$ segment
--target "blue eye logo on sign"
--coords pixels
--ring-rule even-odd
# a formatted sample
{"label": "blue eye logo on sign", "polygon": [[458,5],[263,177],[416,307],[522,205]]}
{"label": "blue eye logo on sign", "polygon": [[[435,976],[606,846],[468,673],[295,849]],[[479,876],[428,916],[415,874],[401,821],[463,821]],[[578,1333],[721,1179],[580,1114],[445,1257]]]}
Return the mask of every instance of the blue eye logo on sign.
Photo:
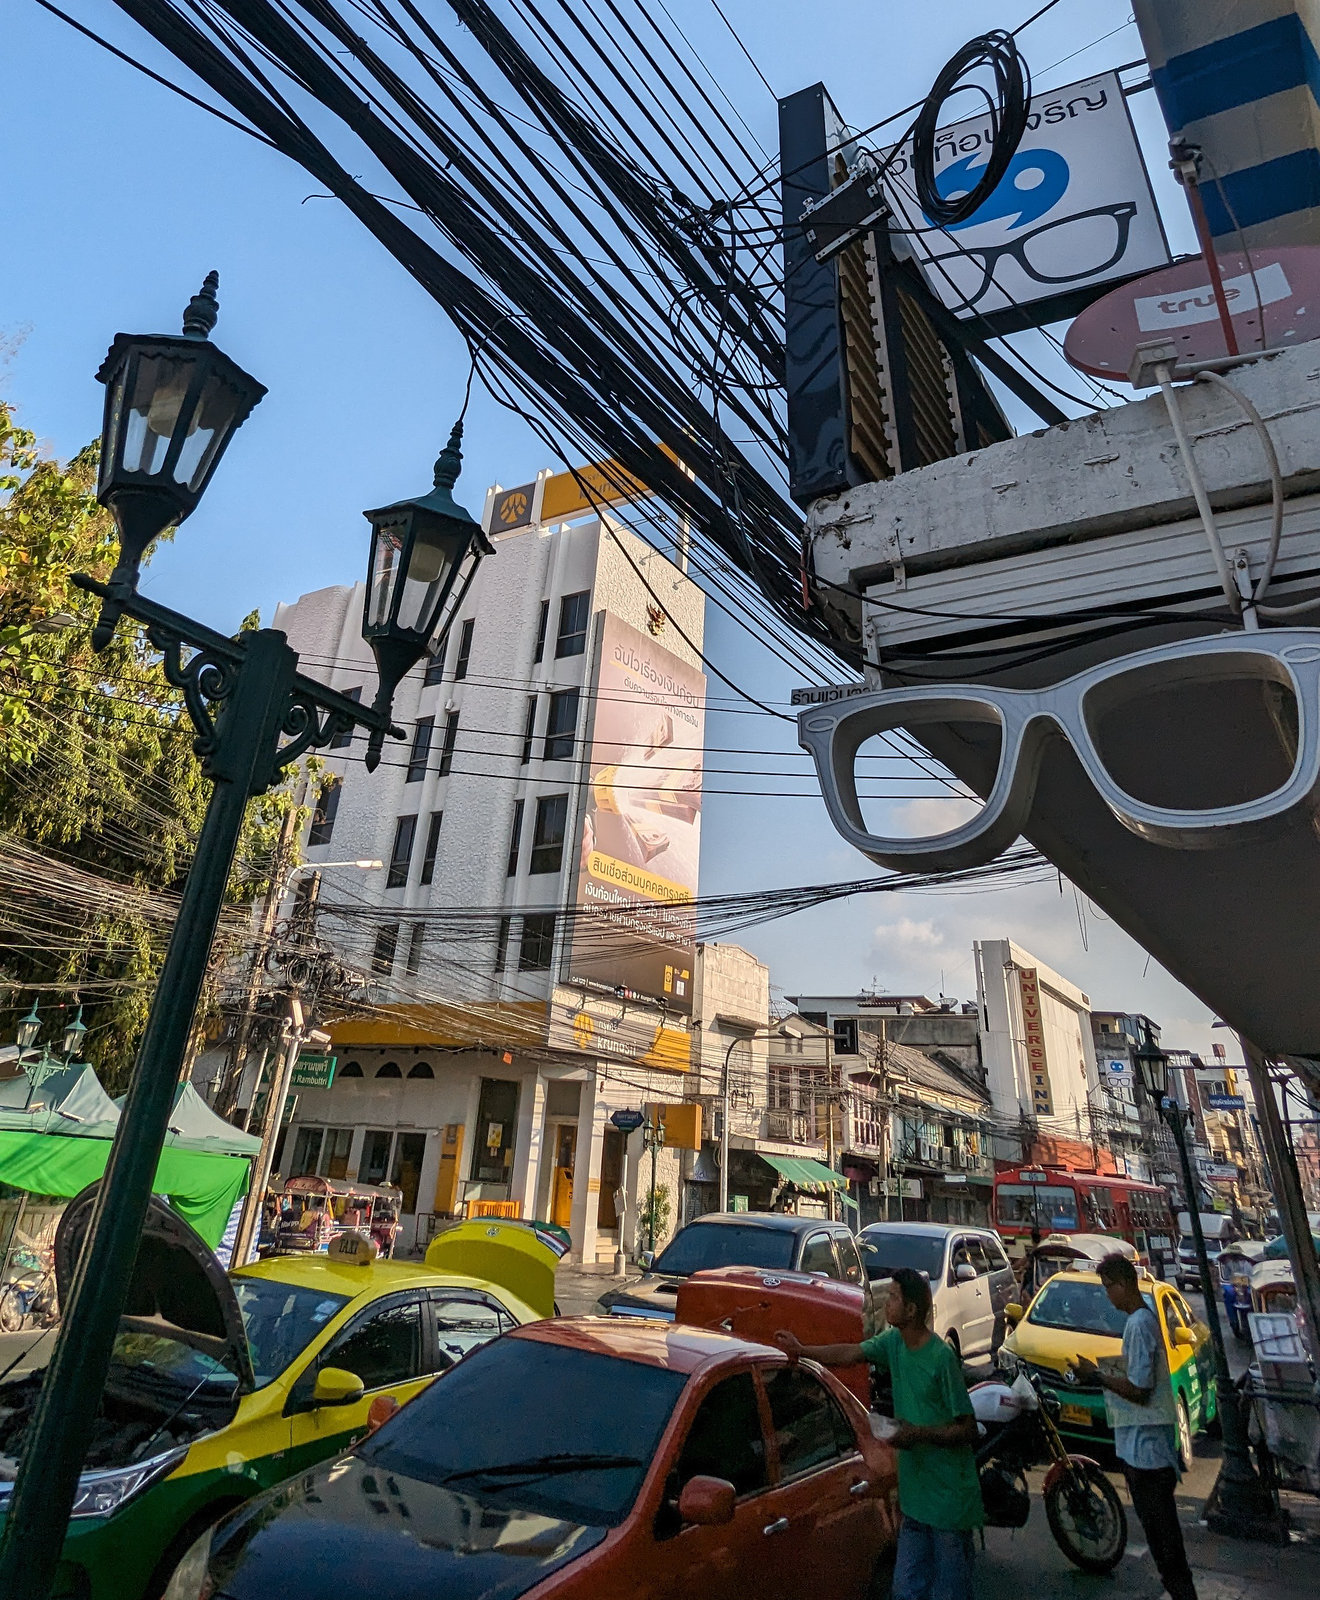
{"label": "blue eye logo on sign", "polygon": [[[1045,215],[1062,199],[1069,184],[1070,169],[1066,160],[1055,150],[1046,149],[1027,151],[1019,149],[998,186],[971,217],[960,223],[949,224],[946,231],[953,232],[1011,218],[1007,226],[1016,229]],[[989,162],[969,156],[947,168],[937,178],[936,187],[943,198],[950,199],[972,192]]]}
{"label": "blue eye logo on sign", "polygon": [[[933,225],[917,200],[911,169],[911,145],[881,155],[889,164],[881,183],[892,211],[890,231],[904,237],[934,294],[960,318],[990,319],[989,331],[1029,326],[1077,313],[1103,286],[1164,266],[1170,261],[1167,244],[1117,72],[1111,72],[1032,98],[1027,130],[998,187],[968,220],[944,227]],[[988,114],[939,130],[935,143],[936,186],[947,199],[970,192],[988,163],[993,134]]]}

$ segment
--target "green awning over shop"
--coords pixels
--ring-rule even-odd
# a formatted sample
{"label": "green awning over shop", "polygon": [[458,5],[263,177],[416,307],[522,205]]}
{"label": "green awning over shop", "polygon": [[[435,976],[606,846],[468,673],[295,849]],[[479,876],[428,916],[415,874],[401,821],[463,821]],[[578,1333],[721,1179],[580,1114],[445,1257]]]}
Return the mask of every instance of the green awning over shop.
{"label": "green awning over shop", "polygon": [[778,1172],[784,1180],[805,1191],[815,1193],[824,1193],[832,1189],[846,1191],[849,1180],[822,1163],[807,1157],[788,1157],[757,1152],[763,1160]]}

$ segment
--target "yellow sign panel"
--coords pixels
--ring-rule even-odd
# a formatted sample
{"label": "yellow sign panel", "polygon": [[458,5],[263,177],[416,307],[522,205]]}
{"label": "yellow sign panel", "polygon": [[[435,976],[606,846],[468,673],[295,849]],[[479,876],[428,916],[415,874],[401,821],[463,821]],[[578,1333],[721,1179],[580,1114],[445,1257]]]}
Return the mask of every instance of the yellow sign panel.
{"label": "yellow sign panel", "polygon": [[664,1145],[668,1148],[699,1150],[701,1146],[702,1124],[702,1106],[695,1102],[677,1103],[649,1103],[644,1107],[648,1123],[654,1123],[657,1119],[664,1128]]}

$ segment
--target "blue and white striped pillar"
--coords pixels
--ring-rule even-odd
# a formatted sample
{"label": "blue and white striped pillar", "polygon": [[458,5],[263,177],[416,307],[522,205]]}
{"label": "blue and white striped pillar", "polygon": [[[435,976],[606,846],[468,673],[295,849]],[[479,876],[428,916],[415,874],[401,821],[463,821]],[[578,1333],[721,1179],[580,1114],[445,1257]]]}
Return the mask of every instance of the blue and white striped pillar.
{"label": "blue and white striped pillar", "polygon": [[1183,137],[1203,149],[1202,194],[1212,234],[1231,248],[1241,231],[1249,245],[1320,244],[1320,0],[1134,0],[1134,10],[1169,134]]}

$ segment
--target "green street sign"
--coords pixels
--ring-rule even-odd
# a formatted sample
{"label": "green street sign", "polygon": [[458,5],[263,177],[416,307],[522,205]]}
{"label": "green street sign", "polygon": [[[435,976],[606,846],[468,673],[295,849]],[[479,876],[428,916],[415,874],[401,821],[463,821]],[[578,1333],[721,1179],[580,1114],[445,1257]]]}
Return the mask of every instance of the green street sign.
{"label": "green street sign", "polygon": [[321,1054],[301,1054],[294,1067],[291,1080],[291,1088],[328,1088],[332,1086],[338,1056]]}

